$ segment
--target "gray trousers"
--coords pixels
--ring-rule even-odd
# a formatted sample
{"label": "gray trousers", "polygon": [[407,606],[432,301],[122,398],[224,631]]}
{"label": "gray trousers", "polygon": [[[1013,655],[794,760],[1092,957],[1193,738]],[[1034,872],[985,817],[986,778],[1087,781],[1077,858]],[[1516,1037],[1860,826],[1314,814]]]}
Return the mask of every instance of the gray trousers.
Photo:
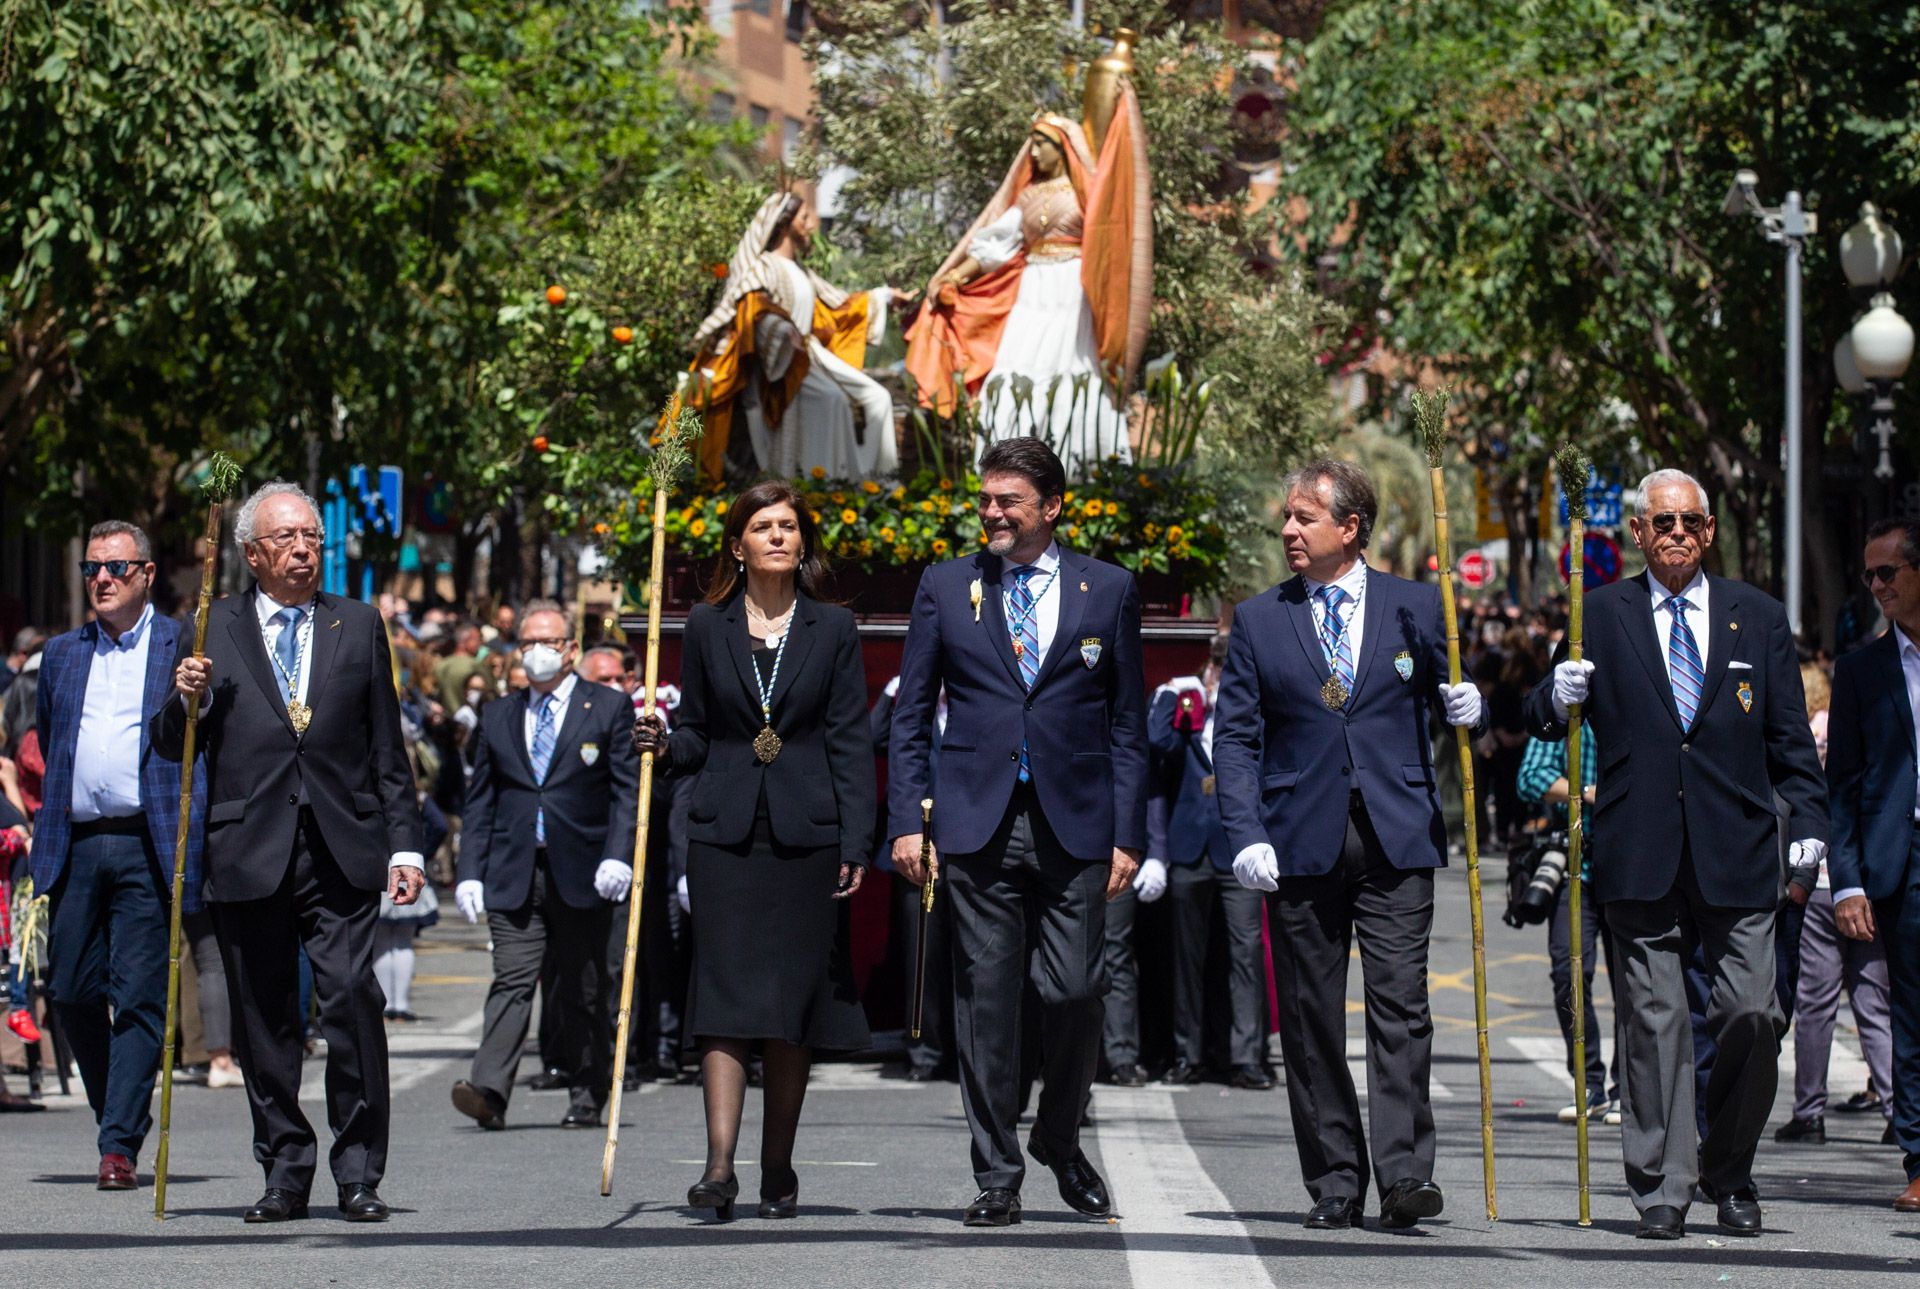
{"label": "gray trousers", "polygon": [[1033,1135],[1056,1154],[1070,1156],[1078,1149],[1079,1123],[1090,1093],[1099,1054],[1106,983],[1103,962],[1107,863],[1074,858],[1052,832],[1030,788],[1017,789],[1006,815],[987,847],[978,853],[942,856],[951,901],[956,1044],[963,1105],[972,1135],[971,1158],[978,1187],[1020,1189],[1026,1168],[1016,1128],[1020,1108],[1022,1001],[1029,980],[1039,1000],[1042,1086]]}
{"label": "gray trousers", "polygon": [[1794,1118],[1809,1119],[1823,1114],[1828,1101],[1828,1069],[1833,1036],[1843,985],[1855,1018],[1862,1052],[1876,1088],[1881,1090],[1883,1115],[1892,1119],[1893,1060],[1889,1000],[1889,972],[1884,939],[1862,942],[1839,935],[1830,890],[1817,889],[1808,897],[1801,939],[1801,960],[1793,1025],[1796,1064]]}
{"label": "gray trousers", "polygon": [[1140,900],[1136,892],[1129,887],[1106,906],[1103,954],[1108,981],[1103,1024],[1103,1049],[1109,1070],[1139,1061],[1139,973],[1133,938],[1135,922]]}
{"label": "gray trousers", "polygon": [[1227,941],[1227,967],[1230,1014],[1228,1040],[1228,1062],[1235,1066],[1259,1066],[1264,1058],[1261,953],[1262,893],[1241,886],[1231,871],[1218,870],[1203,856],[1197,865],[1169,869],[1169,892],[1173,916],[1173,993],[1176,1054],[1180,1060],[1197,1067],[1204,1064],[1205,978],[1213,913],[1216,902],[1222,907]]}
{"label": "gray trousers", "polygon": [[471,1067],[470,1082],[508,1102],[531,1021],[533,994],[551,943],[554,978],[544,982],[544,1006],[566,1009],[563,1031],[587,1036],[585,1068],[572,1071],[571,1105],[592,1110],[604,1105],[610,1093],[613,1039],[608,1008],[609,980],[605,953],[612,907],[602,901],[585,910],[571,908],[553,891],[544,860],[536,868],[527,904],[515,910],[488,910],[494,974],[485,1005],[483,1034]]}
{"label": "gray trousers", "polygon": [[1426,975],[1433,910],[1433,869],[1396,869],[1386,857],[1357,797],[1349,805],[1348,831],[1340,860],[1326,875],[1281,877],[1270,901],[1273,956],[1289,1109],[1304,1178],[1311,1198],[1365,1198],[1369,1181],[1367,1138],[1362,1131],[1357,1093],[1347,1059],[1346,995],[1351,947],[1357,936],[1362,964],[1366,1022],[1366,1064],[1373,1178],[1381,1195],[1401,1180],[1432,1180],[1436,1147],[1430,1092],[1432,1028]]}
{"label": "gray trousers", "polygon": [[[1697,888],[1690,858],[1683,854],[1680,876],[1667,896],[1653,901],[1614,901],[1604,905],[1604,918],[1613,935],[1617,1018],[1623,1097],[1622,1153],[1629,1190],[1639,1212],[1662,1205],[1685,1211],[1691,1203],[1696,1179],[1710,1195],[1723,1195],[1751,1184],[1752,1163],[1777,1091],[1779,1042],[1786,1026],[1775,994],[1775,909],[1728,909],[1708,905]],[[1695,941],[1701,946],[1711,984],[1705,1023],[1718,1051],[1705,1089],[1708,1136],[1700,1141],[1696,1120],[1693,1040],[1684,973]]]}

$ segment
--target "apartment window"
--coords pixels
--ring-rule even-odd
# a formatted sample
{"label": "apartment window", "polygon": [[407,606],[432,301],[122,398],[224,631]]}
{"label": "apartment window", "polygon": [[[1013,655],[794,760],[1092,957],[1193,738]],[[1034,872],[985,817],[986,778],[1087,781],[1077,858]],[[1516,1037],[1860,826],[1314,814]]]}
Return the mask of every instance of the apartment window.
{"label": "apartment window", "polygon": [[707,0],[705,8],[709,25],[718,35],[725,36],[733,35],[734,27],[733,11],[736,0]]}
{"label": "apartment window", "polygon": [[751,126],[755,131],[764,133],[770,125],[770,110],[757,104],[749,107],[749,115]]}
{"label": "apartment window", "polygon": [[762,17],[771,17],[773,12],[772,0],[747,0],[748,7],[753,14]]}
{"label": "apartment window", "polygon": [[809,0],[789,0],[786,16],[785,29],[786,39],[790,42],[798,43],[803,39],[812,21]]}
{"label": "apartment window", "polygon": [[803,122],[788,116],[783,122],[782,139],[782,157],[784,161],[791,163],[797,158],[802,142]]}
{"label": "apartment window", "polygon": [[709,118],[718,123],[724,123],[730,120],[734,114],[737,100],[733,94],[723,91],[717,90],[712,93],[709,106]]}

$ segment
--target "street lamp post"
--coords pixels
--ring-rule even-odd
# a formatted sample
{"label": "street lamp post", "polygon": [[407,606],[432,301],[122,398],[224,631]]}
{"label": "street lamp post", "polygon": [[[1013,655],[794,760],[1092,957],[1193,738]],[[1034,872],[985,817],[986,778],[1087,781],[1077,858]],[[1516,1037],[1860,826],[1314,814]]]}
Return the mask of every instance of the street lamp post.
{"label": "street lamp post", "polygon": [[1766,240],[1786,247],[1785,400],[1785,605],[1792,632],[1800,632],[1803,570],[1803,501],[1801,399],[1802,356],[1801,285],[1801,255],[1806,239],[1818,231],[1818,216],[1804,209],[1800,192],[1789,190],[1781,207],[1764,207],[1756,197],[1758,175],[1750,169],[1739,170],[1723,206],[1727,215],[1749,214],[1760,221]]}
{"label": "street lamp post", "polygon": [[1853,394],[1872,389],[1874,422],[1871,432],[1878,442],[1878,457],[1874,477],[1889,480],[1894,474],[1891,458],[1893,392],[1911,361],[1914,345],[1913,327],[1895,310],[1893,296],[1886,290],[1901,269],[1902,243],[1896,231],[1879,219],[1877,209],[1869,202],[1861,207],[1860,218],[1841,238],[1841,267],[1856,298],[1868,298],[1868,307],[1835,350],[1836,372],[1844,389]]}

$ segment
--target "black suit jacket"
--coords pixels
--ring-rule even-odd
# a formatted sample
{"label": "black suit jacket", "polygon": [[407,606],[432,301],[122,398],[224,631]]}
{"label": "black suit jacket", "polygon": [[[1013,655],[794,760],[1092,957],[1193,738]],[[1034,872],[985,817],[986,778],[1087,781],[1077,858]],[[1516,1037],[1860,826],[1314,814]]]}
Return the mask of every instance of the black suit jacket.
{"label": "black suit jacket", "polygon": [[[1656,900],[1669,893],[1679,874],[1682,837],[1687,839],[1701,893],[1713,906],[1736,909],[1774,908],[1785,893],[1774,793],[1786,801],[1790,839],[1827,839],[1826,785],[1808,723],[1794,642],[1782,605],[1753,586],[1717,577],[1708,578],[1706,681],[1693,728],[1683,732],[1657,635],[1646,574],[1587,593],[1583,655],[1595,663],[1583,716],[1599,737],[1600,763],[1592,826],[1608,843],[1593,855],[1592,881],[1599,900]],[[1553,712],[1551,671],[1527,698],[1527,720],[1535,736],[1551,741],[1565,739],[1566,727]]]}
{"label": "black suit jacket", "polygon": [[[307,699],[314,716],[304,736],[294,734],[260,630],[253,590],[211,605],[205,652],[212,665],[213,706],[199,719],[196,738],[206,757],[209,802],[205,848],[206,898],[225,903],[262,899],[277,890],[291,861],[300,808],[310,807],[336,865],[353,885],[370,892],[384,889],[392,853],[421,851],[422,830],[412,774],[405,752],[387,637],[376,610],[358,601],[321,594],[315,602]],[[149,723],[156,754],[178,762],[183,752],[186,712],[178,698],[163,705]],[[192,652],[192,631],[182,631],[176,663]]]}
{"label": "black suit jacket", "polygon": [[874,755],[867,723],[866,684],[856,625],[852,612],[797,594],[790,639],[772,692],[773,726],[784,746],[771,765],[759,762],[751,744],[764,725],[742,593],[720,605],[697,604],[688,616],[683,645],[680,703],[671,735],[667,773],[678,776],[698,774],[688,811],[688,838],[716,845],[736,845],[750,836],[763,787],[774,837],[782,845],[807,848],[839,847],[844,864],[867,864],[876,806]]}
{"label": "black suit jacket", "polygon": [[525,732],[531,689],[484,705],[463,814],[458,879],[483,881],[487,907],[502,911],[518,909],[529,900],[536,859],[536,811],[543,808],[549,871],[558,897],[571,908],[591,908],[601,902],[592,882],[599,864],[610,857],[631,864],[636,829],[638,760],[631,747],[632,703],[624,693],[580,678],[576,682],[560,726],[544,784],[535,783]]}
{"label": "black suit jacket", "polygon": [[1895,632],[1890,628],[1881,637],[1835,661],[1829,718],[1826,774],[1831,801],[1832,831],[1829,873],[1834,892],[1859,887],[1873,900],[1896,896],[1909,880],[1908,867],[1913,832],[1916,791],[1915,726]]}

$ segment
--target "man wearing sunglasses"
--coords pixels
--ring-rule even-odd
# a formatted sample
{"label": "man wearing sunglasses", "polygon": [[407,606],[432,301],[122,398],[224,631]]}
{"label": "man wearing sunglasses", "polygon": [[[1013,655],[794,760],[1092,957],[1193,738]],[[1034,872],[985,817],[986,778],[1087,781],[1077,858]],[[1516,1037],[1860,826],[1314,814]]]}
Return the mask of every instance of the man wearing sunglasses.
{"label": "man wearing sunglasses", "polygon": [[254,1129],[254,1155],[265,1171],[266,1192],[243,1216],[250,1224],[305,1217],[317,1160],[317,1137],[300,1103],[305,1019],[299,1008],[298,945],[307,951],[326,1051],[325,1103],[334,1138],[330,1160],[341,1212],[348,1221],[385,1221],[389,1211],[377,1192],[386,1162],[390,1105],[383,993],[371,970],[381,892],[401,906],[415,902],[422,888],[421,823],[411,768],[405,753],[388,639],[373,606],[319,592],[323,528],[316,503],[293,483],[261,486],[239,510],[233,534],[257,582],[252,591],[218,601],[210,610],[204,657],[193,657],[190,638],[182,638],[173,673],[180,701],[165,703],[151,723],[154,747],[163,757],[181,758],[189,704],[197,704],[209,784],[206,841],[206,889],[234,1006],[236,1051],[245,1073]]}
{"label": "man wearing sunglasses", "polygon": [[[1561,660],[1528,698],[1531,732],[1548,742],[1565,739],[1570,706],[1580,704],[1602,751],[1592,824],[1605,843],[1592,857],[1591,884],[1614,936],[1624,1111],[1621,1152],[1643,1239],[1679,1239],[1695,1187],[1716,1203],[1719,1230],[1738,1237],[1759,1235],[1763,1224],[1751,1167],[1776,1094],[1778,1042],[1785,1025],[1775,988],[1775,916],[1785,895],[1778,837],[1783,800],[1792,868],[1816,870],[1827,849],[1826,783],[1809,728],[1792,633],[1781,604],[1751,586],[1702,571],[1716,528],[1704,489],[1683,471],[1659,469],[1642,482],[1630,533],[1648,563],[1643,575],[1593,590],[1585,598],[1584,661]],[[1685,976],[1691,943],[1699,943],[1712,984],[1705,1025],[1718,1050],[1705,1092],[1708,1129],[1696,1152],[1695,1067]]]}
{"label": "man wearing sunglasses", "polygon": [[1840,933],[1856,941],[1882,940],[1887,956],[1893,1053],[1891,1133],[1904,1152],[1906,1188],[1894,1201],[1896,1211],[1920,1214],[1920,803],[1920,776],[1916,775],[1916,714],[1920,710],[1920,522],[1884,519],[1867,530],[1865,579],[1891,626],[1885,635],[1836,661],[1829,721],[1828,780],[1832,800],[1833,846],[1829,867],[1834,921]]}
{"label": "man wearing sunglasses", "polygon": [[[31,855],[35,888],[52,897],[49,947],[51,994],[98,1123],[99,1190],[136,1189],[136,1160],[151,1124],[150,1095],[162,1052],[172,871],[180,792],[179,760],[155,756],[146,735],[148,719],[167,706],[179,626],[154,611],[149,598],[155,570],[146,533],[129,523],[108,520],[91,528],[81,570],[94,621],[45,645],[37,701],[45,764],[44,790]],[[200,830],[190,828],[185,895],[187,912],[199,910]],[[192,810],[196,826],[205,806],[204,767],[196,762]]]}

